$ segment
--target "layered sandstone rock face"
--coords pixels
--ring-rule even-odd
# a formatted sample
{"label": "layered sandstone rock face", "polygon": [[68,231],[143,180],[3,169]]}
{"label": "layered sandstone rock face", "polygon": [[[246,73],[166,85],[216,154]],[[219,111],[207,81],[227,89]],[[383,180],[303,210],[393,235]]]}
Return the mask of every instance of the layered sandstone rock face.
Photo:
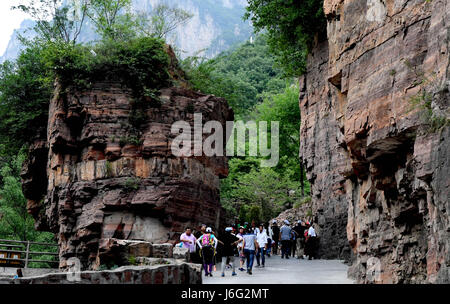
{"label": "layered sandstone rock face", "polygon": [[66,259],[75,255],[81,260],[83,268],[96,268],[100,262],[98,253],[107,251],[111,239],[142,240],[160,243],[176,238],[186,225],[196,226],[202,223],[218,227],[222,216],[219,198],[219,178],[224,177],[228,174],[226,157],[177,157],[172,154],[171,143],[178,134],[172,134],[171,127],[174,122],[183,120],[193,125],[194,113],[202,113],[203,121],[216,120],[225,126],[225,121],[233,119],[233,113],[224,99],[198,93],[187,89],[172,87],[161,90],[160,103],[153,104],[139,113],[142,123],[137,130],[129,123],[133,115],[132,92],[117,82],[95,83],[91,89],[82,91],[71,91],[65,95],[58,87],[50,104],[47,140],[38,141],[31,147],[29,161],[25,164],[22,176],[24,192],[28,200],[28,210],[36,217],[38,229],[56,232],[60,247],[60,267],[65,267]]}
{"label": "layered sandstone rock face", "polygon": [[[449,282],[450,244],[449,198],[450,170],[449,158],[450,146],[448,125],[431,131],[427,123],[435,123],[436,119],[424,120],[424,114],[429,110],[443,121],[450,119],[448,107],[450,79],[449,43],[450,23],[450,1],[365,0],[361,1],[339,0],[325,0],[324,7],[328,22],[327,31],[328,40],[317,44],[309,58],[307,74],[302,77],[300,103],[302,118],[300,153],[312,185],[313,211],[318,221],[322,255],[336,257],[346,256],[346,242],[350,245],[354,258],[351,274],[360,282],[370,283]],[[429,102],[426,110],[412,106],[412,101]]]}

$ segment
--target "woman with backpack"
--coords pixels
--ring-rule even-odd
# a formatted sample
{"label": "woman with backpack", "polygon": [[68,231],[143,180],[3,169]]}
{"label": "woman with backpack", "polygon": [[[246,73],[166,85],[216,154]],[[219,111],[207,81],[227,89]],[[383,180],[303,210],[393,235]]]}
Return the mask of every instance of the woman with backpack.
{"label": "woman with backpack", "polygon": [[216,253],[216,249],[218,241],[216,237],[212,234],[212,230],[209,226],[203,235],[197,240],[197,244],[200,249],[200,254],[202,258],[203,262],[203,266],[205,271],[205,276],[212,276],[212,272],[214,263],[214,258]]}

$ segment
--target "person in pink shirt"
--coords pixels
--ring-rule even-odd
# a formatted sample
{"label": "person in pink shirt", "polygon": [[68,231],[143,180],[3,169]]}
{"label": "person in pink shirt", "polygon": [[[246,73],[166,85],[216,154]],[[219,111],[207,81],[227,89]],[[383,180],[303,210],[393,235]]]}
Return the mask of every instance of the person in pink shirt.
{"label": "person in pink shirt", "polygon": [[183,248],[188,248],[190,253],[196,252],[195,251],[196,237],[192,234],[192,230],[188,227],[187,227],[184,233],[180,236],[180,240],[183,244]]}

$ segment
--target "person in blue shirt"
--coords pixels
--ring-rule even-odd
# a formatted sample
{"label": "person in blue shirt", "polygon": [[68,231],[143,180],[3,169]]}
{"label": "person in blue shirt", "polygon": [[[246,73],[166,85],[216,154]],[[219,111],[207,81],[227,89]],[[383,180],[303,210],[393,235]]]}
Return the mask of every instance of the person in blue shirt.
{"label": "person in blue shirt", "polygon": [[284,220],[284,224],[280,229],[280,239],[282,248],[281,249],[282,252],[281,257],[282,258],[286,257],[286,259],[289,259],[289,255],[291,242],[291,236],[292,230],[290,226],[289,227],[289,222],[288,220]]}
{"label": "person in blue shirt", "polygon": [[23,277],[22,269],[18,268],[16,271],[16,275],[12,278],[14,279],[17,279]]}

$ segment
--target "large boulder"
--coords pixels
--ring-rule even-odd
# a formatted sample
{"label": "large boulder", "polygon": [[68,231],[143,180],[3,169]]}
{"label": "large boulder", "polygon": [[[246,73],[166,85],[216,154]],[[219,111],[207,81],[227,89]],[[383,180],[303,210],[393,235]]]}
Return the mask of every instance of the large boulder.
{"label": "large boulder", "polygon": [[[47,138],[39,141],[30,147],[30,156],[22,172],[24,193],[28,200],[28,208],[36,220],[38,229],[54,232],[58,238],[61,267],[65,267],[66,259],[75,256],[80,259],[83,268],[98,268],[100,253],[119,244],[108,244],[110,239],[139,240],[154,243],[175,242],[187,226],[196,226],[202,223],[217,227],[223,222],[224,213],[219,201],[219,179],[228,175],[227,158],[223,156],[207,157],[203,154],[199,156],[177,157],[171,151],[171,143],[177,135],[171,132],[172,123],[182,120],[194,126],[194,113],[202,113],[203,121],[214,120],[221,122],[225,131],[225,122],[233,120],[233,113],[224,99],[179,87],[160,89],[160,103],[150,103],[146,109],[135,109],[133,92],[121,83],[112,81],[95,83],[88,89],[63,89],[58,85],[50,105]],[[138,252],[148,250],[142,243],[135,248]],[[140,121],[139,127],[133,123],[137,116]],[[169,249],[164,249],[161,255],[165,255]]]}

